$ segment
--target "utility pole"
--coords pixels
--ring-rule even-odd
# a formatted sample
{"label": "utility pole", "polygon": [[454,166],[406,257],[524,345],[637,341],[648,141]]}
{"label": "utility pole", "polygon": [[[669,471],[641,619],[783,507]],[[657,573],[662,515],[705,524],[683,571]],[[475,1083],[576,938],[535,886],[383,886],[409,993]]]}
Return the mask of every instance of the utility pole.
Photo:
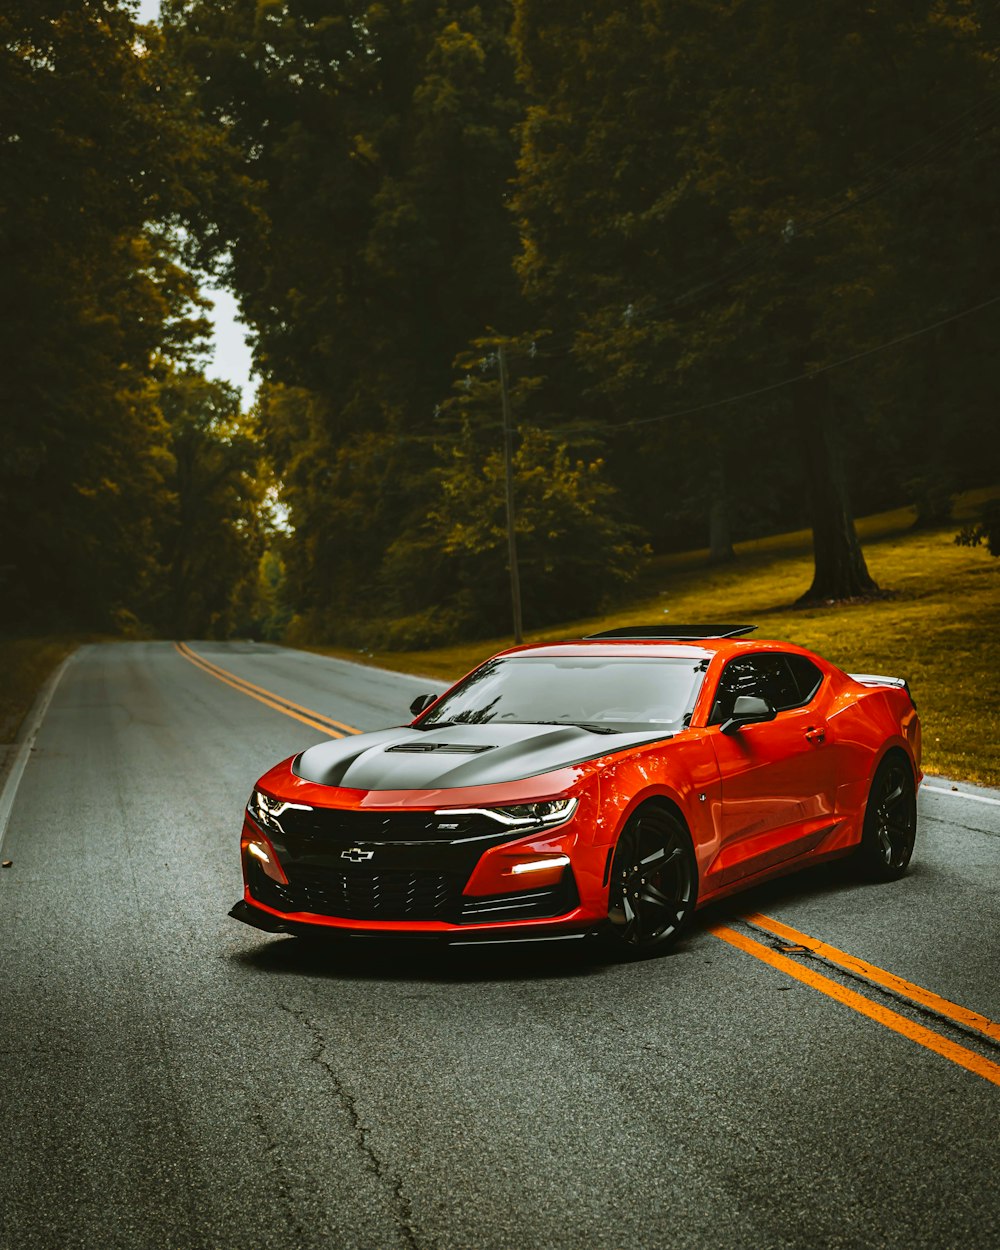
{"label": "utility pole", "polygon": [[513,476],[513,432],[511,423],[509,391],[505,349],[502,341],[498,348],[498,364],[502,403],[506,499],[506,515],[514,640],[518,646],[523,642],[520,584],[516,545]]}

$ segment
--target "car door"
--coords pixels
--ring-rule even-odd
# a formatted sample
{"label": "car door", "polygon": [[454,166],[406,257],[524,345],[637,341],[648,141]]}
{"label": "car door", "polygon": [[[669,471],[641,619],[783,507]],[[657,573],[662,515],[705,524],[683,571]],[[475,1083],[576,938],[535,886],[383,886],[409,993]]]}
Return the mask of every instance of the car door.
{"label": "car door", "polygon": [[[732,658],[722,672],[709,721],[711,742],[719,765],[721,792],[719,853],[706,874],[706,884],[714,888],[764,870],[812,849],[834,825],[836,777],[826,723],[821,714],[823,673],[804,657],[764,652]],[[730,734],[720,731],[738,695],[753,695],[765,699],[777,711],[773,720],[747,725]]]}

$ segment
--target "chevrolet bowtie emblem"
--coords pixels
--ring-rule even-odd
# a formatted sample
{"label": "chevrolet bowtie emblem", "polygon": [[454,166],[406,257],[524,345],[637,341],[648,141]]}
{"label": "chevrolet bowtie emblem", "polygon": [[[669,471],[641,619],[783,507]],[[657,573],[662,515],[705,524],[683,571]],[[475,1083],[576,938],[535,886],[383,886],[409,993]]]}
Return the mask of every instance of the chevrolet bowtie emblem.
{"label": "chevrolet bowtie emblem", "polygon": [[356,863],[373,859],[374,852],[370,850],[362,850],[361,848],[353,847],[341,852],[341,858],[349,860]]}

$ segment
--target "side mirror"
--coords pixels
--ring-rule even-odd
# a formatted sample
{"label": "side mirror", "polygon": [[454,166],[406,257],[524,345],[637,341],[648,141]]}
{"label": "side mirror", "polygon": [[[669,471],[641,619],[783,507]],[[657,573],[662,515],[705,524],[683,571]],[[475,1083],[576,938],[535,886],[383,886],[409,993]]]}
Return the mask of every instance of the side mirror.
{"label": "side mirror", "polygon": [[410,712],[412,716],[417,717],[428,707],[438,699],[439,695],[430,693],[417,696],[410,705]]}
{"label": "side mirror", "polygon": [[736,698],[731,716],[720,725],[720,731],[725,734],[733,735],[745,725],[773,720],[776,714],[774,709],[765,699],[755,696],[748,696],[744,695]]}

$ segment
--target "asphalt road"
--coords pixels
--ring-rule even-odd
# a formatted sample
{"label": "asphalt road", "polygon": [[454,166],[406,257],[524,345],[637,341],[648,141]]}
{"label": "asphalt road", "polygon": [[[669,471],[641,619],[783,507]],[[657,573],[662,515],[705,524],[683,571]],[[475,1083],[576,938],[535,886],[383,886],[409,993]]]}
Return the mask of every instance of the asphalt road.
{"label": "asphalt road", "polygon": [[[759,889],[705,915],[673,955],[638,965],[606,966],[577,944],[487,951],[353,947],[340,955],[256,932],[226,917],[241,888],[237,846],[242,807],[258,774],[322,734],[199,669],[167,643],[88,646],[68,665],[48,710],[10,816],[0,880],[0,1245],[6,1250],[138,1247],[311,1247],[428,1250],[518,1248],[996,1247],[1000,1242],[1000,1084],[886,1025],[892,1013],[996,1069],[1000,1042],[800,952],[784,957],[877,1005],[876,1019],[713,935],[715,923],[768,943],[739,917],[759,911],[975,1012],[1000,1021],[1000,804],[944,790],[922,794],[918,856],[908,877],[890,886],[857,886],[842,869],[818,870]],[[191,643],[197,654],[284,698],[364,730],[400,722],[427,682],[263,645]]]}

